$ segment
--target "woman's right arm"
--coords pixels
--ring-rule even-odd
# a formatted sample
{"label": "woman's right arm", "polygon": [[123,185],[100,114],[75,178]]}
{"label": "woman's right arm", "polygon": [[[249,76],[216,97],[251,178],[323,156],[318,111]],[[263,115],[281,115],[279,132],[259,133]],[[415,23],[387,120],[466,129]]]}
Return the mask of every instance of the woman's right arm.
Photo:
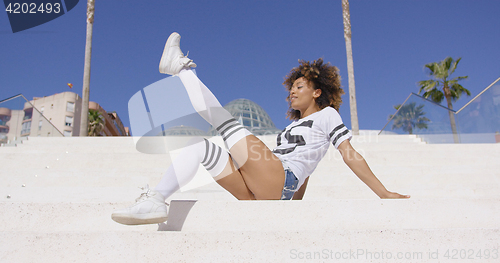
{"label": "woman's right arm", "polygon": [[384,186],[378,179],[371,170],[365,160],[352,146],[349,141],[350,140],[346,140],[340,144],[338,148],[342,156],[344,161],[349,167],[357,176],[363,182],[374,192],[381,198],[385,199],[400,198],[410,198],[410,195],[403,195],[393,192],[388,191]]}

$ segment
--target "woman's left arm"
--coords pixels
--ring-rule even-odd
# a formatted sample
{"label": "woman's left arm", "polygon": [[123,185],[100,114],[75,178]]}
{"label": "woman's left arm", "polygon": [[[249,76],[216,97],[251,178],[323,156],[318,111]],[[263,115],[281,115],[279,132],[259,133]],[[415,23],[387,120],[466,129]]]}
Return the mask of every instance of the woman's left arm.
{"label": "woman's left arm", "polygon": [[410,195],[403,195],[393,192],[389,192],[373,173],[366,162],[364,158],[353,148],[349,141],[350,140],[345,140],[337,147],[342,156],[344,161],[348,166],[357,176],[361,180],[373,191],[381,198],[385,199],[388,198],[410,198]]}

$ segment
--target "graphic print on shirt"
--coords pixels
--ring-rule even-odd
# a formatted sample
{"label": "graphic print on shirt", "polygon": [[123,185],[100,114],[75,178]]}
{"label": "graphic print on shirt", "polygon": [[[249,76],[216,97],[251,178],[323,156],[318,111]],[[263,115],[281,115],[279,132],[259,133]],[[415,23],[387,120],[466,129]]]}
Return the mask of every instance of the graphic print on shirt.
{"label": "graphic print on shirt", "polygon": [[[303,136],[301,135],[292,135],[291,132],[294,128],[301,127],[305,127],[312,128],[313,124],[313,120],[310,120],[303,122],[298,125],[292,127],[287,131],[286,132],[284,136],[286,140],[287,140],[289,144],[295,144],[295,146],[289,148],[283,149],[276,149],[272,152],[284,155],[282,154],[287,154],[294,151],[295,150],[297,146],[302,146],[306,145],[306,141],[305,141]],[[281,132],[277,137],[277,146],[279,147],[281,144]]]}

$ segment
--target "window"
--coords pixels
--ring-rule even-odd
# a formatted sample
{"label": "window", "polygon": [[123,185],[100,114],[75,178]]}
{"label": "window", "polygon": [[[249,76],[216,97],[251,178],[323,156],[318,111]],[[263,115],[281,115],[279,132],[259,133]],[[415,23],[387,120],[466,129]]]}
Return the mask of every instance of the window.
{"label": "window", "polygon": [[40,110],[41,114],[45,113],[44,112],[44,106],[42,106]]}
{"label": "window", "polygon": [[21,132],[22,136],[23,134],[27,134],[30,133],[31,125],[31,121],[27,121],[29,122],[25,122],[22,124],[22,128]]}
{"label": "window", "polygon": [[66,129],[63,133],[64,136],[66,137],[70,137],[71,135],[71,131],[67,131]]}
{"label": "window", "polygon": [[67,107],[66,111],[69,112],[74,112],[74,103],[72,102],[67,102]]}
{"label": "window", "polygon": [[246,119],[243,120],[243,125],[247,127],[252,127],[251,122],[250,120]]}
{"label": "window", "polygon": [[38,130],[40,131],[42,127],[43,121],[41,120],[39,121]]}
{"label": "window", "polygon": [[67,126],[71,127],[73,122],[73,117],[70,116],[66,116],[65,125],[66,126]]}
{"label": "window", "polygon": [[25,116],[24,116],[23,120],[27,120],[32,119],[32,112],[25,112]]}

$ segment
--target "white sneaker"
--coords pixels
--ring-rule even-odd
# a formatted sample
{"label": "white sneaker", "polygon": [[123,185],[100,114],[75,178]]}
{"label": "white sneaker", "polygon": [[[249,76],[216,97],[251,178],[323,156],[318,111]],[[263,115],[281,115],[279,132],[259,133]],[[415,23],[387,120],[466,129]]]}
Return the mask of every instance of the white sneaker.
{"label": "white sneaker", "polygon": [[128,208],[117,210],[113,212],[111,218],[115,221],[119,223],[127,225],[131,225],[152,224],[162,223],[166,221],[168,216],[167,210],[167,206],[162,195],[158,192],[151,190],[150,190],[148,186],[140,188],[146,191],[138,198],[136,200],[136,204]]}
{"label": "white sneaker", "polygon": [[183,68],[188,67],[193,68],[197,65],[190,59],[185,56],[182,52],[180,48],[180,40],[181,36],[178,33],[174,32],[169,37],[167,41],[160,61],[159,68],[160,73],[172,75],[177,75]]}

